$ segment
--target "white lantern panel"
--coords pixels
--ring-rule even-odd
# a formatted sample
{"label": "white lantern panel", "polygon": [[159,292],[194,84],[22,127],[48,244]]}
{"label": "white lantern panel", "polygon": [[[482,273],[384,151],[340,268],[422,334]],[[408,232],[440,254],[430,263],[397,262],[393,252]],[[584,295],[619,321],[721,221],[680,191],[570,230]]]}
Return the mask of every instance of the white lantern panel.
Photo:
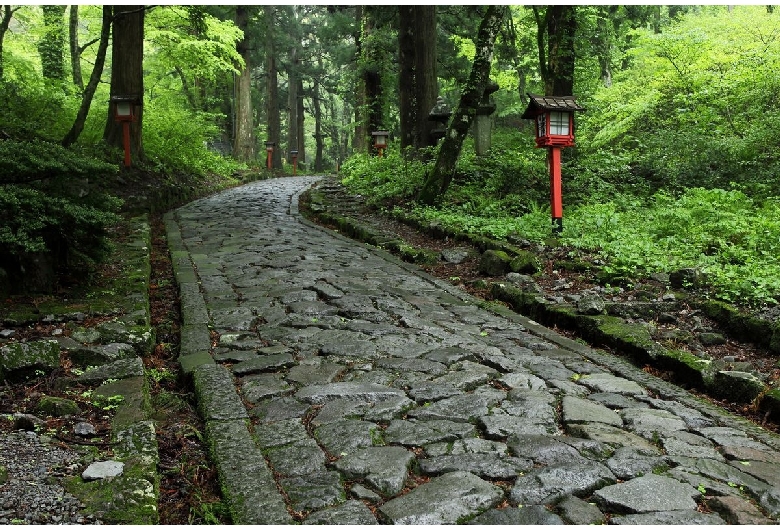
{"label": "white lantern panel", "polygon": [[550,114],[550,135],[570,135],[569,127],[570,123],[569,120],[569,113],[552,111]]}

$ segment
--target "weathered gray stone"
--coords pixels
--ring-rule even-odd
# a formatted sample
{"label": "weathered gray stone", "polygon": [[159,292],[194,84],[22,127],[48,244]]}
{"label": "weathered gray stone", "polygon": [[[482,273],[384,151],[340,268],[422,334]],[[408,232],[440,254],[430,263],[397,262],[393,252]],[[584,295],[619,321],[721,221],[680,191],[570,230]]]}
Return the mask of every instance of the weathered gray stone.
{"label": "weathered gray stone", "polygon": [[334,363],[324,362],[314,364],[301,364],[291,367],[285,379],[291,382],[304,386],[323,384],[331,383],[345,368],[343,365]]}
{"label": "weathered gray stone", "polygon": [[455,471],[467,471],[483,478],[490,479],[501,479],[506,480],[511,479],[531,469],[534,465],[531,461],[494,453],[490,454],[477,453],[470,454],[444,455],[419,460],[420,469],[426,474],[435,475]]}
{"label": "weathered gray stone", "polygon": [[603,513],[593,504],[574,496],[567,496],[556,507],[564,520],[570,524],[579,525],[586,525],[603,524],[605,517]]}
{"label": "weathered gray stone", "polygon": [[672,457],[699,458],[705,458],[717,460],[724,460],[723,456],[716,450],[713,443],[708,439],[686,431],[675,431],[670,433],[664,433],[661,437],[662,444],[666,454]]}
{"label": "weathered gray stone", "polygon": [[576,303],[577,310],[580,314],[591,315],[598,315],[603,313],[605,309],[605,302],[600,296],[593,294],[585,294]]}
{"label": "weathered gray stone", "polygon": [[543,380],[531,374],[515,372],[505,374],[498,379],[498,381],[512,389],[523,389],[539,391],[546,390],[547,386]]}
{"label": "weathered gray stone", "polygon": [[457,422],[446,420],[429,420],[423,421],[393,420],[384,431],[384,438],[387,443],[395,443],[408,446],[421,446],[436,442],[453,441],[457,439],[473,436],[476,432],[475,426],[469,423]]}
{"label": "weathered gray stone", "polygon": [[321,385],[314,385],[303,388],[296,393],[297,398],[309,403],[318,404],[323,404],[332,400],[347,397],[354,399],[360,399],[366,402],[375,402],[394,397],[405,396],[404,391],[382,385],[367,383],[360,383],[343,382]]}
{"label": "weathered gray stone", "polygon": [[460,347],[453,346],[449,347],[439,348],[431,350],[424,354],[424,358],[434,361],[449,365],[463,360],[475,358],[473,353]]}
{"label": "weathered gray stone", "polygon": [[308,434],[306,429],[300,419],[294,418],[256,426],[254,430],[258,445],[263,449],[283,446],[308,438]]}
{"label": "weathered gray stone", "polygon": [[69,357],[76,366],[85,366],[105,364],[121,359],[131,358],[136,356],[135,350],[131,345],[123,343],[112,343],[105,345],[99,345],[91,347],[80,347],[69,350]]}
{"label": "weathered gray stone", "polygon": [[268,398],[285,395],[290,393],[295,389],[283,379],[283,374],[271,373],[263,373],[250,375],[243,378],[241,384],[241,392],[246,400],[252,403],[257,403]]}
{"label": "weathered gray stone", "polygon": [[666,433],[685,430],[688,427],[682,419],[670,412],[664,410],[641,408],[636,409],[623,409],[620,414],[629,429],[641,435],[647,436],[656,433]]}
{"label": "weathered gray stone", "polygon": [[772,452],[767,445],[747,437],[745,432],[729,427],[704,427],[696,430],[702,435],[713,441],[717,446],[732,447],[738,447],[756,449],[762,451]]}
{"label": "weathered gray stone", "polygon": [[323,472],[325,469],[326,456],[316,442],[310,438],[304,438],[296,441],[290,444],[279,447],[274,447],[267,450],[267,457],[273,469],[283,471],[285,475],[292,476],[303,476]]}
{"label": "weathered gray stone", "polygon": [[441,383],[429,381],[422,381],[412,385],[409,394],[414,400],[420,403],[432,402],[458,395],[465,392],[449,383]]}
{"label": "weathered gray stone", "polygon": [[582,456],[570,445],[563,442],[569,437],[542,435],[525,434],[510,436],[507,440],[507,445],[512,453],[522,458],[528,458],[533,460],[538,464],[552,466],[566,463],[582,459]]}
{"label": "weathered gray stone", "polygon": [[386,358],[376,361],[375,365],[379,368],[383,368],[401,372],[421,372],[434,375],[441,375],[447,371],[447,366],[441,363],[425,359]]}
{"label": "weathered gray stone", "polygon": [[465,422],[476,421],[477,418],[488,413],[490,407],[495,406],[499,401],[499,396],[493,396],[478,394],[464,394],[441,400],[427,406],[419,407],[408,412],[408,416],[423,420],[433,419],[454,421],[459,422]]}
{"label": "weathered gray stone", "polygon": [[479,271],[488,276],[502,276],[508,272],[511,259],[506,252],[498,250],[487,250],[482,255],[479,264]]}
{"label": "weathered gray stone", "polygon": [[124,469],[124,463],[112,460],[107,461],[99,461],[91,463],[82,473],[82,478],[87,481],[104,479],[121,475]]}
{"label": "weathered gray stone", "polygon": [[294,510],[301,512],[314,510],[340,503],[347,499],[338,473],[334,471],[325,471],[320,473],[308,474],[304,476],[284,477],[279,480],[280,485],[290,501]]}
{"label": "weathered gray stone", "polygon": [[365,504],[356,500],[349,500],[344,503],[336,506],[312,512],[303,523],[306,525],[377,525],[378,523],[375,517]]}
{"label": "weathered gray stone", "polygon": [[668,467],[667,461],[663,457],[659,457],[655,452],[650,453],[632,448],[624,447],[620,447],[615,452],[613,456],[606,461],[606,465],[615,475],[618,479],[627,480],[643,475],[649,474],[658,469]]}
{"label": "weathered gray stone", "polygon": [[596,491],[593,496],[594,500],[598,503],[602,510],[613,512],[643,513],[676,510],[695,510],[697,505],[694,499],[701,497],[701,492],[687,484],[682,483],[672,478],[649,474],[622,483],[604,487]]}
{"label": "weathered gray stone", "polygon": [[624,378],[605,373],[593,373],[581,376],[578,382],[597,392],[605,392],[630,396],[646,394],[646,390],[634,381],[629,380]]}
{"label": "weathered gray stone", "polygon": [[564,521],[557,515],[549,511],[545,506],[533,505],[532,506],[516,507],[510,507],[502,509],[490,509],[471,520],[468,524],[473,525],[563,525]]}
{"label": "weathered gray stone", "polygon": [[432,457],[446,455],[485,454],[507,455],[508,451],[508,446],[501,442],[479,438],[465,438],[451,442],[440,442],[429,444],[424,447],[427,456]]}
{"label": "weathered gray stone", "polygon": [[315,430],[315,437],[326,451],[332,455],[343,455],[351,453],[358,449],[378,445],[381,440],[381,432],[377,424],[365,421],[344,419],[322,425]]}
{"label": "weathered gray stone", "polygon": [[419,486],[407,494],[389,501],[380,507],[379,511],[394,524],[414,524],[419,525],[442,524],[455,524],[464,519],[472,517],[497,504],[504,497],[501,488],[493,485],[468,472],[452,472],[433,479],[429,482]]}
{"label": "weathered gray stone", "polygon": [[231,368],[233,373],[240,376],[254,373],[267,371],[273,369],[279,369],[293,366],[295,362],[289,353],[281,353],[281,354],[257,356],[253,359],[234,364]]}
{"label": "weathered gray stone", "polygon": [[394,419],[399,418],[415,406],[415,402],[404,396],[397,396],[373,403],[367,405],[363,413],[363,419],[375,422],[388,422]]}
{"label": "weathered gray stone", "polygon": [[633,514],[622,516],[613,516],[610,520],[610,524],[619,525],[665,526],[676,525],[721,525],[726,523],[717,514],[709,513],[704,513],[694,510],[674,510],[637,514]]}
{"label": "weathered gray stone", "polygon": [[626,431],[617,427],[601,423],[567,424],[566,429],[568,434],[599,441],[606,444],[612,445],[632,447],[647,450],[658,450],[658,448],[645,439],[632,433]]}
{"label": "weathered gray stone", "polygon": [[555,503],[569,494],[582,495],[588,494],[597,489],[615,482],[616,478],[608,468],[601,463],[578,460],[576,461],[538,469],[518,478],[510,493],[510,501],[520,504],[542,504]]}
{"label": "weathered gray stone", "polygon": [[122,359],[103,365],[92,368],[88,368],[83,374],[78,377],[78,382],[85,384],[90,384],[101,383],[110,379],[123,379],[133,377],[139,377],[144,375],[143,360],[139,357],[132,357],[134,358]]}
{"label": "weathered gray stone", "polygon": [[563,413],[563,420],[565,424],[580,423],[601,423],[615,426],[622,427],[623,421],[619,415],[614,411],[598,403],[585,399],[565,395],[562,401]]}
{"label": "weathered gray stone", "polygon": [[400,492],[408,475],[408,467],[414,459],[414,454],[401,447],[368,447],[356,451],[341,458],[334,463],[334,467],[349,478],[364,478],[366,483],[386,495],[391,496]]}
{"label": "weathered gray stone", "polygon": [[274,397],[262,401],[255,406],[249,413],[264,422],[274,422],[287,419],[303,417],[309,409],[309,405],[291,397]]}
{"label": "weathered gray stone", "polygon": [[730,400],[744,403],[754,400],[759,394],[765,390],[765,383],[753,373],[735,370],[733,371],[718,371],[714,374],[714,378],[711,390],[719,397],[725,398]]}

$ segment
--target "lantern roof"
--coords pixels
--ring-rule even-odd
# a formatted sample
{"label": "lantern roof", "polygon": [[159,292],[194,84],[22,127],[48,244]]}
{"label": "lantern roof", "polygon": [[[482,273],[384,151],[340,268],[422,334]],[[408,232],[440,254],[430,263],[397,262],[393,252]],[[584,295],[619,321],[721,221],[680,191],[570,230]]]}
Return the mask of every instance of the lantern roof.
{"label": "lantern roof", "polygon": [[578,104],[574,96],[553,96],[539,95],[528,93],[529,99],[529,105],[521,117],[523,119],[534,119],[539,109],[543,110],[562,111],[583,111],[586,109]]}

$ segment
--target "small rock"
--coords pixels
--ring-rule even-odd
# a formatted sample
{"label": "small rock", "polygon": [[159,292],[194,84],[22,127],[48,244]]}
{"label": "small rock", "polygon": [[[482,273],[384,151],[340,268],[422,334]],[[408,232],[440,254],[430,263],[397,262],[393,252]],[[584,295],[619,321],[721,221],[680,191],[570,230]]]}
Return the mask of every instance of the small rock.
{"label": "small rock", "polygon": [[109,461],[101,461],[95,462],[89,465],[82,474],[82,478],[85,480],[96,480],[118,476],[122,474],[124,466],[124,463],[111,460]]}
{"label": "small rock", "polygon": [[78,422],[74,427],[74,433],[79,436],[85,437],[95,435],[96,431],[95,427],[91,424],[86,422]]}
{"label": "small rock", "polygon": [[605,303],[603,299],[596,295],[584,295],[577,303],[577,309],[579,313],[589,315],[594,315],[603,314],[605,307]]}
{"label": "small rock", "polygon": [[704,345],[707,346],[721,345],[726,343],[726,338],[722,335],[717,333],[707,332],[703,332],[705,333],[700,333],[698,337],[700,342]]}
{"label": "small rock", "polygon": [[16,330],[10,329],[2,329],[4,330],[0,330],[0,338],[6,339],[14,337],[16,334]]}
{"label": "small rock", "polygon": [[456,247],[458,248],[447,249],[441,250],[441,256],[442,260],[448,263],[459,264],[463,262],[467,258],[469,254],[469,249],[462,247]]}
{"label": "small rock", "polygon": [[30,414],[15,413],[13,416],[14,420],[14,430],[22,430],[34,432],[37,427],[45,427],[46,422],[42,419]]}
{"label": "small rock", "polygon": [[675,315],[668,313],[663,313],[659,315],[658,320],[659,323],[665,323],[669,324],[678,322],[677,321],[677,317]]}
{"label": "small rock", "polygon": [[676,295],[672,293],[667,293],[663,295],[662,294],[661,300],[664,301],[672,301],[676,300]]}

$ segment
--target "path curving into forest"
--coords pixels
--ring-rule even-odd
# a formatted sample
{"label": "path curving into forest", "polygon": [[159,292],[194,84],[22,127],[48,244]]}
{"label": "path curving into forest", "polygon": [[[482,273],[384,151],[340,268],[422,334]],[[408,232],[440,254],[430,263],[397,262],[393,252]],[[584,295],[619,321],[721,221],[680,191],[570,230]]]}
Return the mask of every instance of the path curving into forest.
{"label": "path curving into forest", "polygon": [[317,177],[289,177],[256,182],[190,203],[166,215],[166,230],[182,302],[181,366],[193,382],[212,454],[235,524],[323,523],[328,524],[451,524],[469,521],[485,524],[585,524],[607,521],[640,524],[770,524],[780,517],[780,439],[614,357],[587,348],[522,317],[490,312],[469,296],[388,255],[310,223],[297,214],[298,197]]}

